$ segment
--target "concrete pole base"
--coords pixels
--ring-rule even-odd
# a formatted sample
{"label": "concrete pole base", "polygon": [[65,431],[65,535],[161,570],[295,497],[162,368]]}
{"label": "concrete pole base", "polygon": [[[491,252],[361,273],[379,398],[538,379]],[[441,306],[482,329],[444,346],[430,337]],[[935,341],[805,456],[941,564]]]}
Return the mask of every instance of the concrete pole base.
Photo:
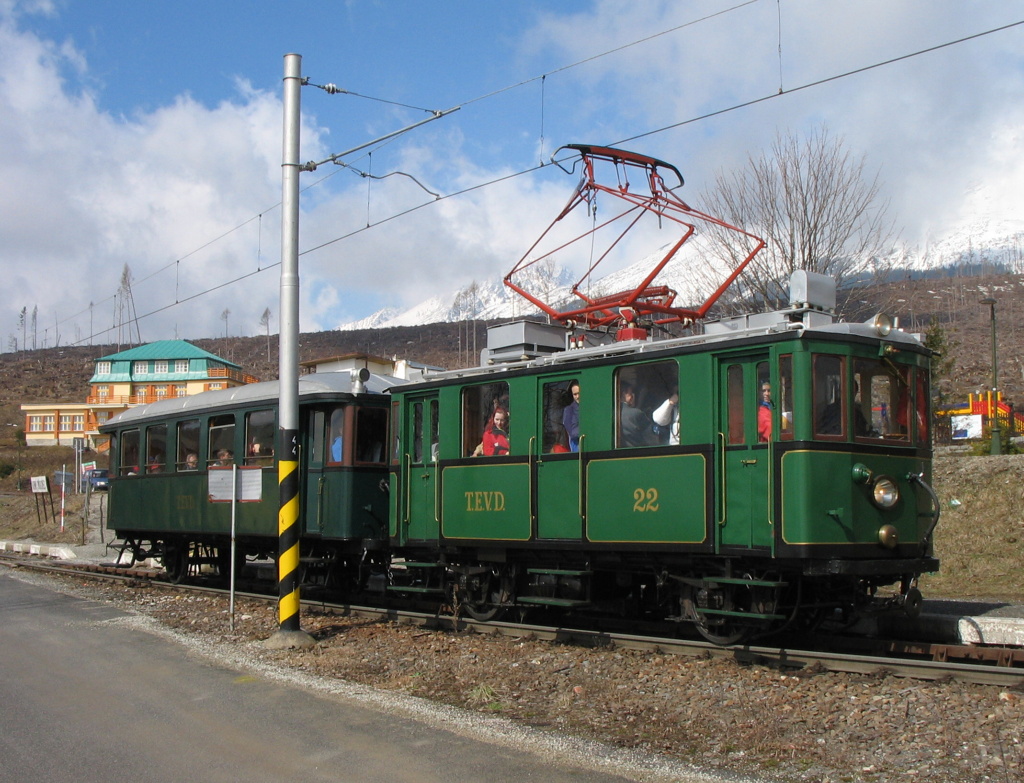
{"label": "concrete pole base", "polygon": [[309,634],[303,630],[293,631],[280,629],[264,642],[265,648],[278,650],[283,649],[306,649],[315,646],[316,640]]}

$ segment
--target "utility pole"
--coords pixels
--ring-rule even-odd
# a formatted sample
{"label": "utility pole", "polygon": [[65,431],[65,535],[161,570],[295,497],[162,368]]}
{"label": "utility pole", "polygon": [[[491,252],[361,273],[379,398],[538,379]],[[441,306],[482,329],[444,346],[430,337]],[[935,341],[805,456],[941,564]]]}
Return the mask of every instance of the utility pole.
{"label": "utility pole", "polygon": [[279,543],[278,571],[279,589],[279,630],[267,640],[267,646],[274,648],[302,648],[314,645],[314,639],[300,628],[299,555],[299,417],[298,394],[299,280],[298,269],[300,98],[302,82],[300,54],[288,54],[284,56],[283,99],[282,222],[282,242],[280,288],[278,471],[280,505],[278,521]]}
{"label": "utility pole", "polygon": [[996,337],[996,321],[995,310],[996,300],[992,297],[985,297],[979,301],[979,304],[988,305],[990,310],[992,369],[990,415],[990,435],[991,439],[990,450],[991,455],[1002,455],[1001,432],[999,421],[998,398],[997,346]]}
{"label": "utility pole", "polygon": [[[278,522],[279,544],[278,569],[279,591],[279,629],[265,644],[275,649],[308,647],[316,642],[300,628],[299,569],[300,523],[299,487],[299,375],[298,352],[299,328],[299,281],[298,258],[299,232],[299,171],[312,171],[325,162],[336,163],[345,156],[456,111],[459,107],[432,112],[430,117],[321,161],[300,165],[300,87],[309,82],[301,76],[301,55],[292,53],[284,56],[282,194],[282,242],[280,288],[278,456],[278,474],[280,501]],[[320,87],[330,94],[341,92],[334,84]]]}

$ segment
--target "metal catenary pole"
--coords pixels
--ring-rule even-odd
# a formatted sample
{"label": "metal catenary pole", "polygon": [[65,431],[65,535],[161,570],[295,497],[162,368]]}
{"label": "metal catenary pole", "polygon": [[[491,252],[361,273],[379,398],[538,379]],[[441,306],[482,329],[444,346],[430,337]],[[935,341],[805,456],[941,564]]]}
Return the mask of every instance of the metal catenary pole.
{"label": "metal catenary pole", "polygon": [[283,99],[282,223],[282,255],[280,289],[278,476],[280,500],[278,523],[279,541],[278,573],[279,587],[279,629],[267,642],[268,646],[292,648],[310,646],[314,640],[300,628],[299,560],[299,438],[298,373],[299,301],[298,247],[299,209],[299,152],[300,130],[301,54],[287,54],[284,58]]}

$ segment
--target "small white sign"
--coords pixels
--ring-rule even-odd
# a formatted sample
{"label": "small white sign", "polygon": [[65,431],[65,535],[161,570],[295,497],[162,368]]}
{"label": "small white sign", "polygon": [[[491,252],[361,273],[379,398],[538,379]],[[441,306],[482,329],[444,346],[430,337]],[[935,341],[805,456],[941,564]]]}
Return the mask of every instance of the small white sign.
{"label": "small white sign", "polygon": [[91,461],[87,462],[83,462],[81,466],[81,470],[83,475],[87,474],[91,471],[96,469],[97,465],[96,461]]}
{"label": "small white sign", "polygon": [[42,494],[48,493],[48,486],[47,477],[45,476],[36,476],[30,477],[31,485],[31,489],[33,493]]}
{"label": "small white sign", "polygon": [[967,415],[957,415],[951,416],[952,439],[957,440],[962,440],[980,438],[983,436],[982,414],[969,414]]}
{"label": "small white sign", "polygon": [[[245,466],[237,468],[237,483],[235,499],[241,502],[257,502],[262,500],[262,466]],[[208,493],[210,502],[232,502],[233,467],[229,466],[214,466],[208,470]]]}

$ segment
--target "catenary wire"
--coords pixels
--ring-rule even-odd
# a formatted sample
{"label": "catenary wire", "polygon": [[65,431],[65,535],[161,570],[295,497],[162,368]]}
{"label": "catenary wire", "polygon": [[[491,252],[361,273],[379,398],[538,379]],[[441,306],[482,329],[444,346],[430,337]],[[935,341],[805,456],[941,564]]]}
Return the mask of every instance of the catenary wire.
{"label": "catenary wire", "polygon": [[[769,94],[612,142],[616,145],[651,136],[691,124],[877,69],[1024,25],[1024,19],[1003,25],[803,84],[787,90]],[[541,163],[516,172],[476,184],[395,213],[376,222],[353,230],[300,252],[299,257],[304,256],[368,230],[408,215],[437,202],[456,197],[543,169],[547,164]],[[674,31],[754,3],[759,0],[749,1],[709,16],[704,17],[548,72],[544,76],[563,71],[656,38]],[[279,261],[228,280],[173,303],[157,308],[137,317],[141,320],[281,265]],[[264,213],[260,213],[138,281],[143,282],[243,227]],[[458,105],[465,106],[543,78],[538,76],[466,101]],[[304,188],[303,192],[317,186],[337,172],[333,172]],[[109,332],[118,327],[112,327],[94,334],[90,338]],[[59,323],[64,323],[88,310],[87,308]],[[114,299],[116,295],[105,298],[101,303]],[[280,207],[279,202],[264,212]],[[74,345],[84,342],[84,338],[70,344]]]}

